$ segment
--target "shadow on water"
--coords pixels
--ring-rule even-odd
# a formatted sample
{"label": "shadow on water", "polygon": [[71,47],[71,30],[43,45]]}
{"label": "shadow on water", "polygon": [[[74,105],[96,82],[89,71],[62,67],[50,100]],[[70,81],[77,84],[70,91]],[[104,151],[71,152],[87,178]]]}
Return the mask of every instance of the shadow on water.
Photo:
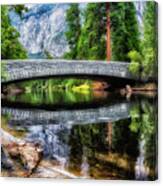
{"label": "shadow on water", "polygon": [[[157,177],[157,98],[147,98],[144,96],[133,96],[127,101],[125,97],[115,94],[92,92],[83,94],[68,92],[53,92],[53,94],[48,96],[44,94],[34,95],[17,95],[14,97],[2,100],[2,129],[15,137],[29,142],[41,144],[43,151],[43,155],[38,166],[31,175],[31,177],[66,177],[73,178],[77,177],[82,178],[109,179],[124,179],[147,180],[155,180]],[[3,172],[9,172],[12,176],[12,171],[1,168]],[[13,165],[13,172],[15,167]]]}

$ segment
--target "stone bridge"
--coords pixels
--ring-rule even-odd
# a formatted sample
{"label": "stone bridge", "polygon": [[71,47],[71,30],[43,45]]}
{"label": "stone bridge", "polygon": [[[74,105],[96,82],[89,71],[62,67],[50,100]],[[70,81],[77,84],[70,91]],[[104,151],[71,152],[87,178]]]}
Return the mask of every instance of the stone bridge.
{"label": "stone bridge", "polygon": [[4,107],[2,107],[1,112],[2,115],[8,114],[7,115],[11,116],[10,124],[11,122],[13,126],[17,126],[18,125],[23,126],[41,125],[58,124],[73,125],[80,124],[97,123],[112,122],[131,117],[130,116],[130,111],[131,103],[127,102],[122,102],[120,103],[115,104],[108,106],[102,107],[89,109],[79,110],[74,110],[54,111],[37,110],[23,109],[19,109]]}
{"label": "stone bridge", "polygon": [[105,61],[82,61],[76,60],[72,61],[66,60],[7,60],[3,61],[2,62],[2,70],[4,70],[6,77],[2,77],[1,83],[8,83],[16,81],[24,80],[29,79],[33,79],[45,77],[57,76],[61,77],[62,76],[73,76],[77,77],[78,76],[83,77],[85,76],[89,78],[89,79],[94,78],[99,78],[106,79],[110,77],[111,78],[112,77],[113,79],[117,78],[121,80],[137,80],[138,78],[132,76],[129,71],[128,69],[129,65],[129,63],[125,62],[111,62],[109,63]]}

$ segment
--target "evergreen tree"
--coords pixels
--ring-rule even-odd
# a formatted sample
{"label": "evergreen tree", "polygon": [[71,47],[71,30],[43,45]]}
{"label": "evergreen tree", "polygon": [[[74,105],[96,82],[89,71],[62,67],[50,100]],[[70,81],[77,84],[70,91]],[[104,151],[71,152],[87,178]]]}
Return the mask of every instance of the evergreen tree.
{"label": "evergreen tree", "polygon": [[143,54],[143,67],[144,71],[143,75],[150,75],[154,74],[155,71],[156,73],[157,63],[157,49],[158,51],[157,44],[157,6],[156,2],[146,2],[146,4],[143,17],[144,25],[144,37],[142,45],[143,49],[142,52],[143,50],[142,56]]}
{"label": "evergreen tree", "polygon": [[84,13],[84,17],[85,17],[84,23],[82,27],[80,38],[78,44],[78,58],[81,59],[91,59],[95,60],[102,59],[106,59],[106,13],[106,4],[104,3],[89,3]]}
{"label": "evergreen tree", "polygon": [[134,3],[128,2],[124,3],[125,5],[125,19],[126,35],[126,43],[125,41],[126,45],[127,52],[126,55],[129,51],[134,50],[139,51],[140,47],[139,45],[140,39],[138,23],[136,12],[136,9]]}
{"label": "evergreen tree", "polygon": [[124,8],[124,3],[111,3],[111,8],[110,6],[111,11],[110,15],[111,23],[111,40],[112,56],[112,60],[117,60],[115,61],[121,60],[119,61],[123,60],[125,52],[124,44],[125,42],[125,34],[124,36],[125,30],[125,26],[124,19],[125,15]]}
{"label": "evergreen tree", "polygon": [[111,27],[110,12],[110,3],[106,3],[106,12],[107,16],[106,25],[106,57],[107,61],[110,61],[111,59]]}
{"label": "evergreen tree", "polygon": [[18,39],[20,35],[19,34],[13,26],[11,26],[10,20],[8,14],[8,7],[4,5],[2,5],[1,8],[1,23],[2,21],[1,28],[1,58],[4,59],[22,59],[27,58],[27,54],[25,50],[21,44],[20,43]]}
{"label": "evergreen tree", "polygon": [[112,60],[119,61],[129,61],[128,54],[128,52],[132,50],[136,50],[139,51],[139,36],[138,25],[136,16],[136,12],[134,4],[131,2],[127,2],[123,3],[119,2],[120,3],[111,3],[110,11],[111,27],[111,31],[112,51]]}
{"label": "evergreen tree", "polygon": [[79,38],[81,30],[80,27],[81,27],[80,22],[80,11],[78,6],[80,5],[76,4],[71,4],[71,5],[67,12],[66,19],[68,27],[68,29],[66,33],[66,37],[70,48],[70,50],[69,52],[65,54],[65,58],[72,59],[76,59],[77,57],[77,45]]}
{"label": "evergreen tree", "polygon": [[22,17],[22,13],[28,11],[28,9],[25,5],[21,4],[19,5],[13,5],[9,6],[10,11],[11,10],[13,10],[21,17]]}

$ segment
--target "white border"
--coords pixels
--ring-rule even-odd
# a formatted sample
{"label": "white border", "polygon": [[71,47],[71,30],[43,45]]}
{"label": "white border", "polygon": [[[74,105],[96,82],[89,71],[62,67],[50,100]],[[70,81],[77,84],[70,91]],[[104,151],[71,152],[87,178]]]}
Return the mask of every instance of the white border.
{"label": "white border", "polygon": [[[163,0],[157,0],[157,1],[159,5],[159,20],[158,24],[159,30],[159,35],[158,39],[159,43],[159,121],[158,134],[159,140],[158,138],[159,144],[159,167],[158,165],[159,171],[159,180],[151,182],[133,181],[113,181],[109,180],[104,181],[94,180],[67,180],[45,179],[35,179],[27,178],[29,179],[19,178],[0,178],[0,185],[5,186],[30,186],[36,186],[38,183],[39,185],[40,186],[46,185],[51,186],[51,185],[64,186],[66,183],[66,186],[73,186],[79,185],[92,186],[92,185],[96,186],[102,184],[102,186],[108,186],[119,185],[123,186],[130,185],[135,185],[139,184],[148,185],[157,185],[162,186],[163,184],[163,160],[162,162],[163,156],[163,148],[161,147],[163,143],[163,113],[161,113],[163,110],[161,103],[162,103],[163,91],[163,51],[161,51],[163,47],[163,36],[162,38],[163,31],[163,27],[161,23],[163,23]],[[43,3],[74,2],[108,2],[105,0],[59,0],[7,0],[1,0],[0,4],[15,4],[36,3]],[[120,1],[124,2],[125,1],[130,1],[128,0],[107,0],[110,1]]]}

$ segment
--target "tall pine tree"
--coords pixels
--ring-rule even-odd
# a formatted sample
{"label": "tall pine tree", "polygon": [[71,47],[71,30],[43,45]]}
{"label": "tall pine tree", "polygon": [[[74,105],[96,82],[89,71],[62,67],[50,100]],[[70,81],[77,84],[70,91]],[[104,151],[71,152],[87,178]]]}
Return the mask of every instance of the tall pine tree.
{"label": "tall pine tree", "polygon": [[[80,33],[76,37],[75,33],[79,33],[78,30],[78,26],[77,22],[73,22],[73,27],[70,23],[76,18],[72,18],[74,8],[71,7],[68,12],[67,17],[69,16],[69,19],[67,19],[69,27],[67,35],[67,39],[71,48],[70,54],[75,52],[75,55],[72,55],[72,58],[83,59],[93,59],[98,60],[107,59],[109,62],[111,57],[113,61],[129,61],[128,53],[133,50],[139,51],[139,34],[135,8],[134,3],[130,3],[126,2],[126,3],[88,3],[84,15],[84,21]],[[77,46],[77,51],[76,48],[76,43],[78,43]],[[111,40],[110,37],[110,32],[111,34]]]}
{"label": "tall pine tree", "polygon": [[78,44],[78,58],[81,59],[86,59],[97,60],[106,59],[106,13],[106,4],[104,3],[89,3],[85,11],[84,16],[85,18],[84,23],[82,27],[81,34]]}
{"label": "tall pine tree", "polygon": [[79,5],[77,4],[71,4],[70,8],[68,10],[66,15],[66,19],[68,27],[68,29],[66,33],[66,37],[69,45],[70,50],[69,52],[65,54],[65,58],[72,59],[77,59],[77,45],[79,38],[81,30],[80,27],[81,27],[80,22],[80,14]]}
{"label": "tall pine tree", "polygon": [[144,37],[142,45],[143,51],[142,56],[143,54],[143,67],[144,71],[143,75],[152,75],[156,72],[157,68],[157,54],[158,50],[157,41],[157,6],[156,2],[146,2],[146,4],[143,17],[144,25]]}
{"label": "tall pine tree", "polygon": [[125,12],[124,3],[111,3],[110,11],[111,11],[110,15],[111,23],[111,40],[112,56],[112,60],[118,61],[124,60],[125,49],[124,45],[126,41],[125,41],[126,39],[124,34],[125,32],[125,21],[124,23]]}
{"label": "tall pine tree", "polygon": [[140,45],[139,47],[140,42],[140,38],[138,23],[136,12],[136,8],[134,4],[135,3],[129,2],[124,3],[125,5],[125,19],[126,35],[126,45],[127,53],[132,50],[133,50],[139,51],[140,47],[139,49]]}
{"label": "tall pine tree", "polygon": [[112,60],[115,61],[129,61],[128,54],[131,50],[135,50],[139,51],[139,37],[138,24],[136,16],[136,10],[133,2],[126,2],[124,3],[120,2],[118,3],[111,3],[110,14],[111,24],[111,28],[112,56]]}
{"label": "tall pine tree", "polygon": [[8,14],[8,7],[6,5],[2,5],[1,8],[1,23],[2,21],[1,28],[1,58],[4,59],[22,59],[27,58],[27,54],[25,50],[21,44],[20,43],[18,39],[20,35],[19,34],[16,29],[12,26],[11,25],[10,20]]}
{"label": "tall pine tree", "polygon": [[106,3],[106,12],[107,16],[106,25],[106,31],[107,29],[106,34],[106,57],[107,61],[110,61],[111,59],[111,27],[110,12],[110,3],[108,3],[110,2]]}

